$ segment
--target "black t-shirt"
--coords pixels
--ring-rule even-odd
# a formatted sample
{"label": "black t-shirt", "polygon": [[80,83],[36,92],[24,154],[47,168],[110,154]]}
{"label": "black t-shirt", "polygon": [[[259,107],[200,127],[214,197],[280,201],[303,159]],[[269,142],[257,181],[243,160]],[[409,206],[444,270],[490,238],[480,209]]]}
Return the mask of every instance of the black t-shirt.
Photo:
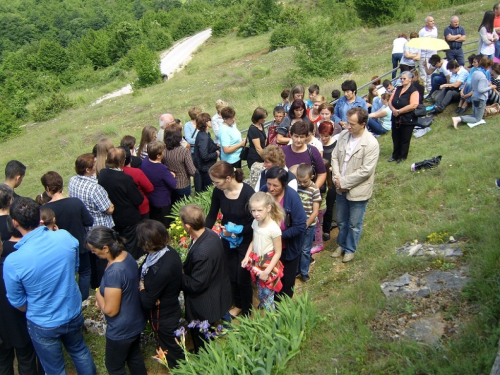
{"label": "black t-shirt", "polygon": [[85,242],[86,232],[85,227],[91,227],[93,224],[93,218],[81,200],[77,198],[71,197],[47,203],[44,207],[52,209],[55,213],[56,223],[59,228],[66,230],[79,241],[79,253],[81,254],[90,251],[85,246]]}
{"label": "black t-shirt", "polygon": [[7,219],[9,215],[3,215],[1,216],[0,217],[0,225],[1,241],[5,241],[11,238],[11,234],[8,229],[7,224]]}
{"label": "black t-shirt", "polygon": [[3,251],[1,257],[5,258],[6,257],[10,254],[18,250],[13,247],[18,243],[13,241],[5,240],[7,241],[3,241]]}
{"label": "black t-shirt", "polygon": [[248,205],[250,197],[255,193],[254,189],[244,182],[243,187],[238,198],[236,199],[230,199],[226,197],[223,191],[214,187],[210,210],[207,216],[206,224],[208,228],[212,228],[216,220],[217,215],[219,211],[223,214],[222,225],[225,225],[229,222],[244,226],[242,233],[244,237],[243,242],[251,242],[253,235],[253,231],[251,226],[253,221],[253,217],[250,212]]}
{"label": "black t-shirt", "polygon": [[249,149],[248,160],[256,162],[264,162],[258,153],[252,140],[259,139],[260,145],[263,150],[265,148],[266,136],[264,130],[261,130],[252,124],[248,130],[248,139]]}

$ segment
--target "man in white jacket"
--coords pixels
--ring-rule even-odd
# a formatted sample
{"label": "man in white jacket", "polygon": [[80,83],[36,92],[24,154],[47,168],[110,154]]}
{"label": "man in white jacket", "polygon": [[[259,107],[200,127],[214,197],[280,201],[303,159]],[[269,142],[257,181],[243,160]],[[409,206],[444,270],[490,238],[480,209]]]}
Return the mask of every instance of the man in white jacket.
{"label": "man in white jacket", "polygon": [[367,111],[356,106],[347,112],[347,128],[340,135],[333,153],[331,162],[334,182],[336,188],[337,220],[339,231],[337,241],[339,245],[331,257],[339,257],[343,255],[343,263],[353,260],[361,234],[364,215],[368,201],[372,194],[376,166],[379,158],[379,145],[376,139],[366,128],[368,117]]}

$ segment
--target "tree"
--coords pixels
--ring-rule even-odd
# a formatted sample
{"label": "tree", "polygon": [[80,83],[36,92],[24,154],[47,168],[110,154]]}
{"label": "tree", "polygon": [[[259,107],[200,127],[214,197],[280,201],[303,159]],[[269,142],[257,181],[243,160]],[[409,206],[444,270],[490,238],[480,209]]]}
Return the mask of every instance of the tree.
{"label": "tree", "polygon": [[59,74],[68,68],[69,64],[69,58],[65,49],[61,45],[54,41],[42,39],[40,42],[40,46],[38,52],[36,62],[37,68]]}
{"label": "tree", "polygon": [[138,78],[137,82],[134,84],[134,88],[138,88],[150,86],[157,83],[161,82],[160,61],[159,57],[156,52],[150,50],[145,44],[141,44],[133,53],[133,66],[137,74]]}

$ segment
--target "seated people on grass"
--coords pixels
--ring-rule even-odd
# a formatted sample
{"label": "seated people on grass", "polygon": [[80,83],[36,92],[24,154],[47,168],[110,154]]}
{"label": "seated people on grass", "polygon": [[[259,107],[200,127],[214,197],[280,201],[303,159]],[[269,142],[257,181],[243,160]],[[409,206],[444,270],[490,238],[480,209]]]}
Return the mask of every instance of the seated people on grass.
{"label": "seated people on grass", "polygon": [[460,98],[460,91],[463,87],[467,79],[469,73],[465,68],[460,66],[456,60],[448,61],[447,68],[451,73],[449,77],[448,82],[440,85],[438,93],[436,97],[435,104],[434,113],[436,114],[440,113],[452,102],[459,102]]}

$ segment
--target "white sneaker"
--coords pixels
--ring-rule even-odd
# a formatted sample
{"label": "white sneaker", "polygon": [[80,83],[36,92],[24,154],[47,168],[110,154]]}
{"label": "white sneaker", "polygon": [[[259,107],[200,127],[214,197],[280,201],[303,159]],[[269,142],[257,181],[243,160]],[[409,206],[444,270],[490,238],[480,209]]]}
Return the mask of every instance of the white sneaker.
{"label": "white sneaker", "polygon": [[480,120],[480,121],[473,123],[467,123],[467,125],[471,128],[472,128],[479,125],[484,124],[486,124],[486,121],[483,119]]}

